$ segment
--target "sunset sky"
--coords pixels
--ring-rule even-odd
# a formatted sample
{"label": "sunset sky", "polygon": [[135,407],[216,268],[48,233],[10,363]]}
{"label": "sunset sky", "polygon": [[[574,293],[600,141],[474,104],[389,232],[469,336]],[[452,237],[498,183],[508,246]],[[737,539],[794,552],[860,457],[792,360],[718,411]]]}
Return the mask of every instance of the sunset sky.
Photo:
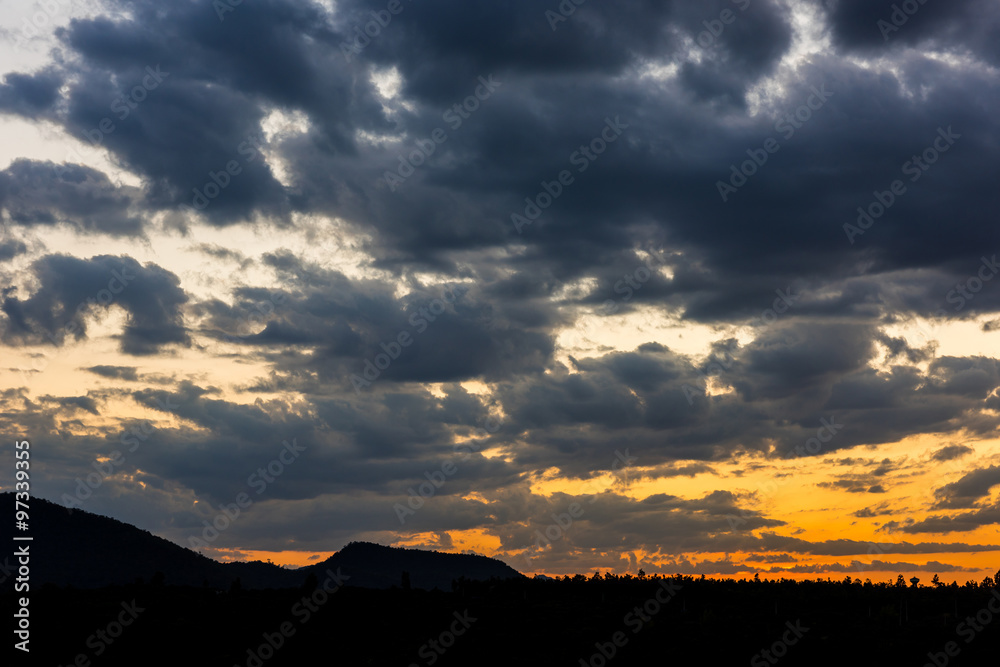
{"label": "sunset sky", "polygon": [[[659,572],[728,576],[982,579],[1000,569],[1000,188],[1000,8],[989,0],[884,2],[868,0],[565,0],[258,0],[6,1],[0,22],[0,404],[6,438],[32,441],[34,496],[122,520],[213,557],[307,565],[355,541],[494,555],[524,573]],[[0,468],[0,490],[13,490],[13,455]]]}

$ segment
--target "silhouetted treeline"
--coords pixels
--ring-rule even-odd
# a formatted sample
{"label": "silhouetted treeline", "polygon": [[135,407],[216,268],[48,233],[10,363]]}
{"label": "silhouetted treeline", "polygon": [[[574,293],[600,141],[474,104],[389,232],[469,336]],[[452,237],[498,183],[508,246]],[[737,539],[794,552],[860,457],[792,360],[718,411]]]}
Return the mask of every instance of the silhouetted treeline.
{"label": "silhouetted treeline", "polygon": [[[49,586],[32,594],[34,664],[69,665],[82,653],[96,665],[151,664],[179,664],[241,666],[325,664],[404,665],[602,665],[929,665],[928,654],[946,656],[948,665],[993,665],[1000,645],[1000,613],[989,612],[989,622],[963,634],[958,628],[970,618],[984,620],[991,601],[1000,610],[999,578],[952,585],[820,580],[807,581],[719,580],[688,576],[576,576],[553,580],[528,579],[454,580],[448,591],[405,590],[401,585],[381,590],[356,587],[316,575],[298,588],[251,590],[233,584],[226,588],[171,586],[169,580],[87,590]],[[142,610],[110,643],[96,635],[124,615],[126,607]],[[11,594],[2,595],[2,603],[12,608]],[[958,655],[943,653],[950,641]]]}

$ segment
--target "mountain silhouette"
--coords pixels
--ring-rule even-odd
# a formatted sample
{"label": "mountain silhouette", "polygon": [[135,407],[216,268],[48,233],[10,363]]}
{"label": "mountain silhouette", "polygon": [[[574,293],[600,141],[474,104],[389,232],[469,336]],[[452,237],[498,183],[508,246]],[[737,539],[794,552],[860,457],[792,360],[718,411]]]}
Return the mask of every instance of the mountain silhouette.
{"label": "mountain silhouette", "polygon": [[[498,560],[478,555],[454,554],[388,547],[369,543],[351,543],[323,562],[297,569],[289,569],[259,561],[222,563],[124,522],[78,509],[71,510],[40,498],[30,500],[31,586],[49,584],[87,588],[132,584],[139,580],[176,586],[204,586],[227,589],[237,581],[243,589],[292,588],[303,586],[312,575],[323,581],[327,569],[340,570],[349,577],[349,586],[373,588],[388,588],[402,585],[404,571],[412,588],[450,590],[452,579],[476,580],[517,578],[524,576]],[[15,579],[8,574],[17,569],[13,561],[0,560],[0,590],[10,590]],[[13,534],[11,522],[0,522],[0,539],[11,545]],[[0,493],[0,505],[14,509],[14,493]]]}
{"label": "mountain silhouette", "polygon": [[476,580],[519,578],[525,576],[498,560],[480,555],[443,553],[434,551],[389,547],[363,542],[352,542],[324,562],[303,569],[313,569],[318,577],[327,570],[341,568],[343,572],[350,575],[350,585],[372,588],[387,588],[400,585],[405,572],[413,588],[450,590],[452,581],[461,578]]}

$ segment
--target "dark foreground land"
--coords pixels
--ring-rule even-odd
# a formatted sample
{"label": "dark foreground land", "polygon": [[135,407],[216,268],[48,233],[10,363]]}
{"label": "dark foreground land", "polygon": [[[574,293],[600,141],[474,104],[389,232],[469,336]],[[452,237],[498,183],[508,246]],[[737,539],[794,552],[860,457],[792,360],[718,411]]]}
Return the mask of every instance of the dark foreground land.
{"label": "dark foreground land", "polygon": [[[333,571],[297,589],[255,590],[173,586],[159,582],[85,590],[47,586],[31,592],[31,660],[19,654],[14,664],[61,665],[193,665],[197,666],[356,665],[763,665],[996,665],[1000,651],[1000,582],[934,587],[895,586],[837,582],[792,582],[716,581],[691,578],[591,580],[516,580],[455,583],[451,591],[357,588],[342,573]],[[2,593],[4,609],[15,609],[14,592]]]}

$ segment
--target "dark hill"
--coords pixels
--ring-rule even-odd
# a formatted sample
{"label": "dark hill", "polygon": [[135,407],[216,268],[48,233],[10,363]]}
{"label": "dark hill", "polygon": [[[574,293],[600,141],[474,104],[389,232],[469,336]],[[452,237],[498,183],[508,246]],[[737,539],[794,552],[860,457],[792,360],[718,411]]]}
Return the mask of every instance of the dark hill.
{"label": "dark hill", "polygon": [[[202,586],[206,581],[210,587],[228,589],[238,577],[243,588],[290,588],[302,586],[311,572],[323,582],[326,569],[339,569],[350,577],[348,586],[383,588],[402,585],[402,572],[408,571],[413,588],[450,590],[452,579],[483,580],[493,578],[515,578],[523,576],[500,561],[482,556],[444,553],[387,547],[366,543],[352,543],[322,563],[293,570],[262,562],[221,563],[129,524],[78,509],[72,510],[37,497],[30,500],[31,587],[50,584],[88,588],[130,584],[141,578],[148,583],[157,578],[167,585]],[[14,580],[11,556],[7,562],[0,559],[0,590],[10,590]],[[13,545],[11,519],[0,522],[0,542]],[[13,493],[1,493],[0,508],[8,508],[13,517],[14,497]]]}
{"label": "dark hill", "polygon": [[[206,581],[213,587],[228,588],[238,576],[245,588],[289,587],[300,585],[302,574],[262,562],[224,564],[126,523],[78,509],[71,510],[40,498],[30,500],[31,580],[34,585],[51,584],[84,588],[130,584],[141,578],[150,583],[157,572],[162,573],[164,584],[200,586]],[[11,545],[11,520],[0,523],[0,540]],[[0,495],[0,507],[11,508],[8,517],[13,516],[14,496],[11,492]],[[4,590],[11,584],[9,579],[3,582]]]}
{"label": "dark hill", "polygon": [[321,574],[331,567],[335,572],[338,567],[351,576],[350,584],[370,588],[387,588],[401,585],[403,572],[408,572],[412,588],[451,590],[451,581],[460,577],[473,580],[520,578],[524,576],[499,560],[480,555],[443,553],[413,549],[389,547],[363,542],[352,542],[324,562],[308,567],[322,580]]}

